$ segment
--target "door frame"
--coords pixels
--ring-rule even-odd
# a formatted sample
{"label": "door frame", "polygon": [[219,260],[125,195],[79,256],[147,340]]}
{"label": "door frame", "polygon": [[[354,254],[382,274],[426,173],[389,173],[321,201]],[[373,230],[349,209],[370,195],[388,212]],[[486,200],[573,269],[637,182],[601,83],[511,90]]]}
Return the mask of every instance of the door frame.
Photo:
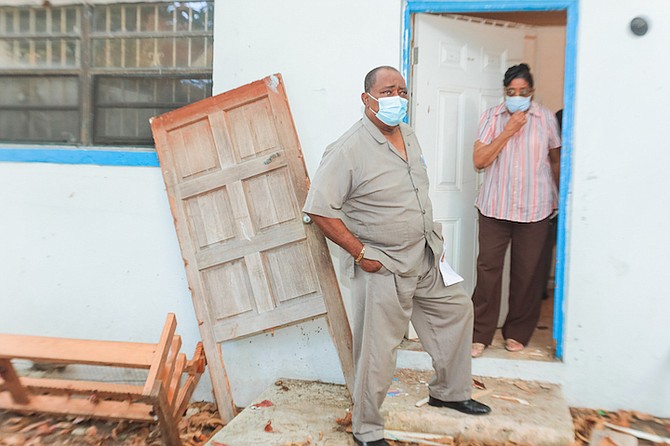
{"label": "door frame", "polygon": [[414,13],[454,13],[536,11],[566,10],[566,36],[563,101],[564,105],[559,196],[554,299],[553,336],[556,343],[556,357],[562,360],[564,344],[564,316],[566,304],[565,291],[567,280],[565,274],[567,267],[566,220],[569,192],[571,188],[571,167],[574,114],[574,100],[575,92],[578,10],[578,0],[472,0],[403,0],[402,22],[401,71],[409,85],[410,75],[410,60]]}

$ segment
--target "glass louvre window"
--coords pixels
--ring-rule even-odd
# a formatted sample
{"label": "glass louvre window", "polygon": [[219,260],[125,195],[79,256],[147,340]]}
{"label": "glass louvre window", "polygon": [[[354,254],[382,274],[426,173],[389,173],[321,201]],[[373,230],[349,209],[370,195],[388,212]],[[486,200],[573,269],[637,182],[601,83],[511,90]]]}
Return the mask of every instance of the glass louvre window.
{"label": "glass louvre window", "polygon": [[166,76],[159,78],[143,77],[101,76],[96,79],[95,90],[96,102],[94,112],[95,119],[94,132],[98,141],[108,141],[129,144],[139,144],[152,138],[149,119],[183,105],[203,99],[211,95],[211,79],[192,77],[188,78],[180,77],[171,78]]}
{"label": "glass louvre window", "polygon": [[75,143],[80,142],[80,85],[76,70],[80,66],[81,42],[81,9],[74,7],[42,8],[4,8],[0,9],[0,117],[0,140]]}
{"label": "glass louvre window", "polygon": [[148,120],[153,116],[211,96],[213,11],[213,1],[196,2],[174,2],[77,5],[58,7],[0,7],[0,103],[0,141],[19,143],[33,142],[84,145],[115,145],[150,146],[154,144]]}
{"label": "glass louvre window", "polygon": [[22,77],[5,77],[0,88],[0,138],[5,139],[9,137],[15,141],[58,142],[67,143],[78,143],[79,127],[78,78],[74,76],[24,76]]}

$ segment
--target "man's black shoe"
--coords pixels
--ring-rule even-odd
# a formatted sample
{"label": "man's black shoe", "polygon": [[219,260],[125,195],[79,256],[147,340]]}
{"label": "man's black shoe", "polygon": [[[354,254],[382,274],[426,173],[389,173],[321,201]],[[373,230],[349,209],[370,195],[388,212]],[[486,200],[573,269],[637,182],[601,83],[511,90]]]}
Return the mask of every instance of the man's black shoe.
{"label": "man's black shoe", "polygon": [[354,440],[357,446],[389,446],[389,444],[385,439],[381,439],[367,442],[363,442],[359,440],[354,436]]}
{"label": "man's black shoe", "polygon": [[463,401],[449,402],[440,400],[431,396],[428,403],[430,406],[441,407],[445,407],[456,410],[469,415],[482,415],[490,413],[491,411],[490,407],[471,399]]}

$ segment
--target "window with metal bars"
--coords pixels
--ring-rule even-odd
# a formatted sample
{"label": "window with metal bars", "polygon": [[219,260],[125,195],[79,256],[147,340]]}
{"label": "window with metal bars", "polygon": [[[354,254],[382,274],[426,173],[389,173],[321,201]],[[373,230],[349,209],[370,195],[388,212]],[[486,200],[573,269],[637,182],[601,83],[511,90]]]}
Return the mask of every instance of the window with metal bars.
{"label": "window with metal bars", "polygon": [[26,7],[0,7],[0,141],[15,143],[48,143],[82,145],[118,145],[144,147],[154,145],[149,123],[150,117],[211,96],[212,78],[213,1],[196,2],[172,2]]}

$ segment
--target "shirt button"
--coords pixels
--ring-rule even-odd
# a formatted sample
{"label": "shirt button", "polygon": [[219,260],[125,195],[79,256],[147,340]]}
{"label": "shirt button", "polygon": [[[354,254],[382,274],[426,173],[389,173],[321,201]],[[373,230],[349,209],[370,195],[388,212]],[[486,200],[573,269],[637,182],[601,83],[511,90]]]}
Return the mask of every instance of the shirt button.
{"label": "shirt button", "polygon": [[415,192],[418,192],[420,190],[417,188],[415,188]]}
{"label": "shirt button", "polygon": [[421,212],[423,212],[421,213],[425,215],[426,214],[426,210],[424,208]]}

